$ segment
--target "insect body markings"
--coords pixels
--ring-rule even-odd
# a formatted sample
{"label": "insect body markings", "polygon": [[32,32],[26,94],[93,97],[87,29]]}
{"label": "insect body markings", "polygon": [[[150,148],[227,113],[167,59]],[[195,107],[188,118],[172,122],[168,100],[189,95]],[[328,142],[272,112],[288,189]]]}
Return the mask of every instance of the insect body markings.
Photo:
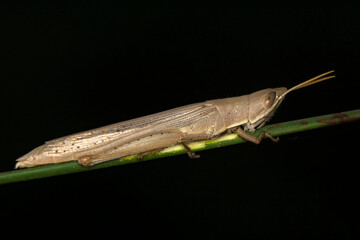
{"label": "insect body markings", "polygon": [[49,141],[17,159],[16,168],[34,167],[39,165],[52,164],[76,160],[84,166],[90,166],[117,158],[160,150],[179,143],[183,144],[190,157],[197,157],[186,144],[190,142],[214,138],[229,130],[233,131],[248,141],[258,144],[265,135],[274,141],[278,141],[269,134],[263,131],[258,138],[249,135],[247,131],[252,132],[266,124],[266,123],[289,92],[329,79],[336,76],[326,76],[335,71],[329,71],[302,83],[288,90],[284,87],[260,90],[251,94],[238,97],[219,99],[193,104],[130,120],[74,134]]}

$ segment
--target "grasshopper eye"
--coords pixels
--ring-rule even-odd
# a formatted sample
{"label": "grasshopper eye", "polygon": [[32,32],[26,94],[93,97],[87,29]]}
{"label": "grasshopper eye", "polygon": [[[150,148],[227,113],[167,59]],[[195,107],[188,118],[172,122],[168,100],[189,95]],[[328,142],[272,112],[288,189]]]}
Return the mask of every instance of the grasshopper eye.
{"label": "grasshopper eye", "polygon": [[263,104],[264,108],[268,109],[269,108],[272,106],[275,100],[276,96],[276,92],[272,91],[274,92],[269,92],[265,97]]}

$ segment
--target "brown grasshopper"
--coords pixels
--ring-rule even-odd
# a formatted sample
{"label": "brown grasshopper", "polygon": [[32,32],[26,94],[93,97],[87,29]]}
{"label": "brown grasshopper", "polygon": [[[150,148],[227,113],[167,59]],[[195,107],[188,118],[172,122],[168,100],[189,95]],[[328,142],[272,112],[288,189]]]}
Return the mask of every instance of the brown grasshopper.
{"label": "brown grasshopper", "polygon": [[335,71],[329,71],[306,81],[288,90],[284,87],[261,90],[248,95],[207,101],[193,104],[130,120],[70,135],[49,141],[16,160],[16,168],[32,167],[39,165],[59,163],[75,160],[85,166],[90,166],[117,158],[137,154],[141,155],[145,153],[156,151],[177,144],[183,144],[190,157],[198,157],[186,144],[190,142],[214,138],[230,130],[246,140],[258,144],[265,136],[269,137],[272,141],[277,142],[279,138],[274,138],[268,132],[263,132],[257,137],[248,134],[247,131],[253,132],[265,125],[288,93],[301,88],[335,77],[335,75],[329,75]]}

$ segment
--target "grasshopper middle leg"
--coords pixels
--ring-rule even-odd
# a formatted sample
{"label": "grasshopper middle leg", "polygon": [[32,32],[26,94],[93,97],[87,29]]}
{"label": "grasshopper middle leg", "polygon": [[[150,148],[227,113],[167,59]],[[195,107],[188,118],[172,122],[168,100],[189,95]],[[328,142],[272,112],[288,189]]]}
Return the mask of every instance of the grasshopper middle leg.
{"label": "grasshopper middle leg", "polygon": [[190,158],[198,158],[201,156],[197,154],[192,151],[189,146],[185,143],[181,143],[185,149]]}

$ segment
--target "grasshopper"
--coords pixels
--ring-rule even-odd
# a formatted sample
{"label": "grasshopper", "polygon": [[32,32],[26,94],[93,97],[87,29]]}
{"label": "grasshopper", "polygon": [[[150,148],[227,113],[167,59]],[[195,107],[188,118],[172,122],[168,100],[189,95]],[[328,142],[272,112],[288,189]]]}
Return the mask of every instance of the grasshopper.
{"label": "grasshopper", "polygon": [[49,141],[17,159],[16,168],[34,167],[40,165],[61,163],[76,160],[83,166],[90,166],[117,158],[138,154],[138,156],[151,152],[158,151],[176,144],[182,144],[190,157],[195,158],[199,157],[186,145],[190,142],[215,138],[229,131],[234,132],[246,140],[258,145],[265,136],[277,143],[278,139],[263,131],[257,138],[246,132],[253,132],[266,124],[287,94],[295,90],[329,79],[334,78],[333,71],[329,71],[308,80],[289,89],[284,87],[265,89],[243,96],[212,100],[188,105],[146,116],[66,136]]}

